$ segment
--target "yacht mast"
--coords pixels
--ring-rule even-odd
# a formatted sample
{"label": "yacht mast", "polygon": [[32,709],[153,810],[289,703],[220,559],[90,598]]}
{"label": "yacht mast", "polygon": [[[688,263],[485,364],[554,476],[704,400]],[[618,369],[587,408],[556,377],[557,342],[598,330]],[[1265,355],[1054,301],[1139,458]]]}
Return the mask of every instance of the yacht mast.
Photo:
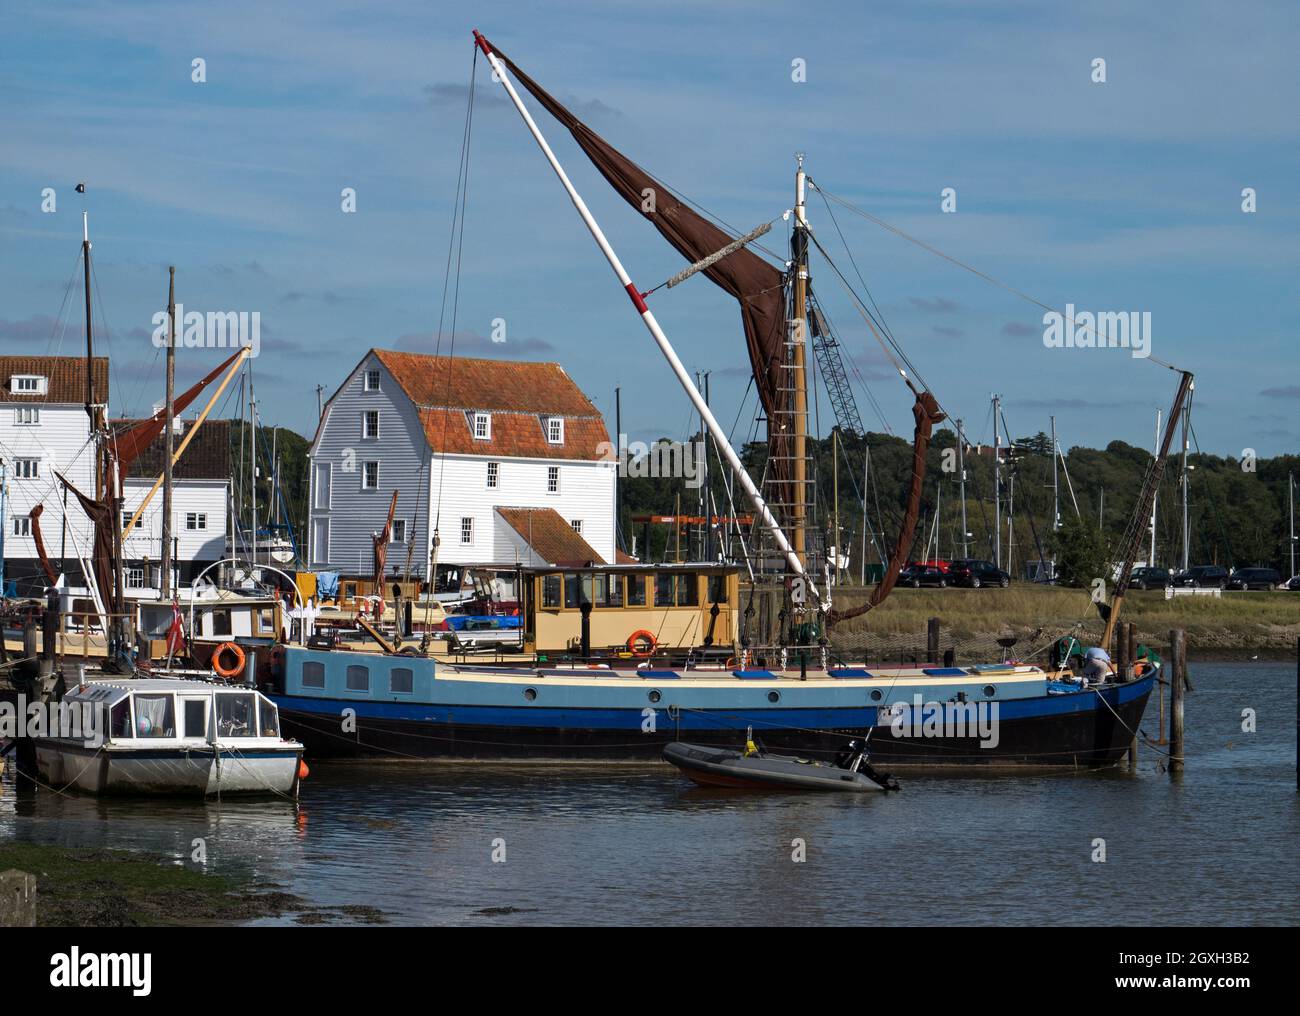
{"label": "yacht mast", "polygon": [[793,316],[790,337],[791,348],[790,379],[793,415],[793,458],[791,473],[792,500],[790,524],[795,552],[804,564],[807,560],[806,526],[807,522],[807,450],[808,427],[806,365],[807,331],[808,249],[806,206],[806,175],[803,168],[804,154],[797,153],[794,219],[792,243],[794,286]]}
{"label": "yacht mast", "polygon": [[829,606],[821,597],[811,576],[806,573],[803,559],[778,525],[766,502],[729,441],[726,433],[703,398],[654,315],[648,308],[643,295],[633,282],[585,202],[572,183],[506,73],[505,68],[486,39],[475,30],[474,39],[547,160],[621,285],[627,292],[640,317],[696,410],[704,420],[719,448],[744,488],[757,514],[761,517],[792,572],[802,580],[804,596],[796,596],[796,601],[814,599],[824,608]]}

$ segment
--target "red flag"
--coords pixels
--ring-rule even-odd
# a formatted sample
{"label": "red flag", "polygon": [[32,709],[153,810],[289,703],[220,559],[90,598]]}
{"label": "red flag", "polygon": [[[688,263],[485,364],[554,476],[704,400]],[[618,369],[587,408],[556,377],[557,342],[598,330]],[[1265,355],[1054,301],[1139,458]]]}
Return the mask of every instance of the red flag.
{"label": "red flag", "polygon": [[169,657],[179,655],[185,644],[181,613],[178,602],[174,597],[173,602],[173,618],[167,634],[167,653]]}

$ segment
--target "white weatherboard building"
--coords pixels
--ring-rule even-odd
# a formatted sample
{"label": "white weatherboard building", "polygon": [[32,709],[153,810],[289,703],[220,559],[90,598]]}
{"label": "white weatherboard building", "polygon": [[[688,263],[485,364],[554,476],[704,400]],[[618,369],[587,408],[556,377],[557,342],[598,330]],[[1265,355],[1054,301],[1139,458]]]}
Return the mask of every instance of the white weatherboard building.
{"label": "white weatherboard building", "polygon": [[[35,544],[38,533],[56,573],[65,559],[68,572],[80,579],[77,553],[89,557],[92,527],[74,497],[68,496],[65,527],[63,488],[55,473],[60,473],[85,494],[95,496],[95,449],[91,440],[90,419],[86,411],[86,363],[84,357],[34,356],[0,356],[0,457],[4,464],[3,547],[6,586],[12,583],[20,595],[39,595],[47,584]],[[94,358],[92,405],[103,407],[108,401],[108,359]]]}
{"label": "white weatherboard building", "polygon": [[311,568],[367,577],[374,572],[372,535],[382,530],[394,490],[399,494],[387,562],[389,575],[404,575],[409,554],[411,577],[428,578],[431,534],[439,533],[438,565],[546,563],[545,551],[521,537],[516,509],[544,509],[551,522],[560,517],[580,540],[562,542],[566,553],[578,552],[602,563],[615,561],[615,490],[617,462],[601,457],[610,436],[598,411],[558,364],[454,358],[370,349],[326,404],[310,452],[311,463],[308,555]]}

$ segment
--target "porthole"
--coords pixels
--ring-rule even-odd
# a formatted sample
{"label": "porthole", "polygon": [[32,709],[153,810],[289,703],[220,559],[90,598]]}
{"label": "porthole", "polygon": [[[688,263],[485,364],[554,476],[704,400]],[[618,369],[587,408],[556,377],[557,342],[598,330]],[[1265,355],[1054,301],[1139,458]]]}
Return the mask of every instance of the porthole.
{"label": "porthole", "polygon": [[527,701],[534,701],[537,696],[536,690],[532,688],[527,688],[524,692],[524,696]]}
{"label": "porthole", "polygon": [[780,698],[779,692],[775,691],[770,691],[767,696],[769,702],[775,703],[779,702]]}
{"label": "porthole", "polygon": [[983,692],[986,698],[993,698],[996,694],[996,687],[992,685],[987,685],[983,687]]}
{"label": "porthole", "polygon": [[651,703],[659,703],[661,700],[661,694],[659,690],[651,690],[648,694],[648,698]]}
{"label": "porthole", "polygon": [[883,697],[882,691],[878,689],[875,689],[870,692],[870,699],[875,702],[881,701]]}

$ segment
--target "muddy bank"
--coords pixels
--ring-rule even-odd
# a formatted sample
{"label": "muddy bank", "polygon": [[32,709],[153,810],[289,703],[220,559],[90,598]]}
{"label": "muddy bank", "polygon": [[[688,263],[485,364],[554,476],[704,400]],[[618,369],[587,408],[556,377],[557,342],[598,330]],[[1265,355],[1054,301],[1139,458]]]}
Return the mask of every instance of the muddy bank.
{"label": "muddy bank", "polygon": [[238,924],[258,919],[287,917],[300,924],[384,923],[384,915],[370,907],[317,907],[273,884],[196,870],[178,863],[175,858],[115,850],[80,850],[46,844],[9,842],[0,844],[0,871],[12,868],[32,873],[37,877],[37,921],[39,926],[74,927],[184,926]]}

